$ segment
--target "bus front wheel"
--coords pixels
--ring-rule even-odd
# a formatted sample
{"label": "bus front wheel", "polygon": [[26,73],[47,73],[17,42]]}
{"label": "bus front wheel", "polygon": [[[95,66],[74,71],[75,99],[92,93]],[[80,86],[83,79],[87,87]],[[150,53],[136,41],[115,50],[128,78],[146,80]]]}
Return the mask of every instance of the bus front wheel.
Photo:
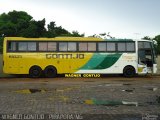
{"label": "bus front wheel", "polygon": [[126,66],[123,71],[123,75],[126,77],[134,77],[135,75],[135,68],[132,66]]}
{"label": "bus front wheel", "polygon": [[45,76],[49,78],[51,78],[56,77],[57,73],[57,69],[53,66],[47,66],[44,71]]}
{"label": "bus front wheel", "polygon": [[30,77],[37,78],[41,76],[42,75],[42,71],[41,67],[37,66],[32,66],[29,71],[29,73]]}

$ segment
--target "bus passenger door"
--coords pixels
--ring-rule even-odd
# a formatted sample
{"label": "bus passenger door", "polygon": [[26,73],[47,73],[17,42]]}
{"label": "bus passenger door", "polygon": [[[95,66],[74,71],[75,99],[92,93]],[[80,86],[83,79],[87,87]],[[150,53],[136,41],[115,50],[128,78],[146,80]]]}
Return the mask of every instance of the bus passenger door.
{"label": "bus passenger door", "polygon": [[142,49],[138,51],[138,56],[139,58],[138,61],[139,59],[138,63],[139,61],[138,72],[145,73],[152,73],[153,69],[153,60],[152,53],[151,49]]}

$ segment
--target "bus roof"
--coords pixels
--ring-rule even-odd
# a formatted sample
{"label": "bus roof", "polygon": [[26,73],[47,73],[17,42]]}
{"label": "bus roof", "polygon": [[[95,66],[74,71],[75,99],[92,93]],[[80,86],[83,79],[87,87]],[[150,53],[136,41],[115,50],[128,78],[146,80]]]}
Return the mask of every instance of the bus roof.
{"label": "bus roof", "polygon": [[141,40],[135,39],[106,39],[91,37],[62,37],[48,38],[42,38],[44,37],[40,38],[32,38],[18,37],[5,37],[5,40],[18,41],[118,41],[116,42],[121,41],[141,41],[154,42],[150,40],[146,40],[140,39]]}
{"label": "bus roof", "polygon": [[20,40],[26,41],[24,40],[29,41],[34,41],[32,40],[37,41],[46,41],[44,40],[49,41],[102,41],[104,40],[100,38],[90,37],[62,37],[48,38],[31,38],[17,37],[5,37],[5,40],[11,40],[16,41],[14,40],[18,41],[22,41]]}

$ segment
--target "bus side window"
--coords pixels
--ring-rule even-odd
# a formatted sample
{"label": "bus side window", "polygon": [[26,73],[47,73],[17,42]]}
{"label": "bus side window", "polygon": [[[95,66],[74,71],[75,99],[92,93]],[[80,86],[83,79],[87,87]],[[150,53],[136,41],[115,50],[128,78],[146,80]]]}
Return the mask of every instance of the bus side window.
{"label": "bus side window", "polygon": [[7,48],[9,52],[16,51],[16,42],[8,42],[8,47]]}
{"label": "bus side window", "polygon": [[94,42],[88,42],[88,51],[96,51],[96,43]]}
{"label": "bus side window", "polygon": [[119,52],[123,52],[126,51],[126,46],[125,42],[119,42],[117,43],[118,49]]}
{"label": "bus side window", "polygon": [[116,44],[113,42],[107,42],[107,51],[114,52],[116,51]]}
{"label": "bus side window", "polygon": [[98,51],[102,51],[103,52],[107,50],[106,45],[106,43],[105,42],[101,42],[99,43],[98,44]]}
{"label": "bus side window", "polygon": [[84,42],[80,42],[79,45],[79,51],[87,51],[87,42],[82,43]]}
{"label": "bus side window", "polygon": [[77,51],[77,49],[76,42],[68,42],[68,51]]}
{"label": "bus side window", "polygon": [[36,48],[36,42],[28,42],[28,51],[36,51],[37,46]]}
{"label": "bus side window", "polygon": [[48,42],[48,51],[56,51],[57,49],[57,43],[55,42]]}
{"label": "bus side window", "polygon": [[59,42],[59,51],[67,51],[67,42]]}
{"label": "bus side window", "polygon": [[135,43],[131,42],[127,42],[129,43],[126,43],[126,51],[129,52],[135,52]]}
{"label": "bus side window", "polygon": [[151,46],[150,42],[144,42],[144,48],[146,48],[150,49],[151,47]]}
{"label": "bus side window", "polygon": [[144,48],[144,46],[143,42],[138,42],[138,48],[140,49]]}
{"label": "bus side window", "polygon": [[27,51],[27,42],[18,42],[18,51]]}
{"label": "bus side window", "polygon": [[39,51],[47,51],[47,42],[39,42]]}

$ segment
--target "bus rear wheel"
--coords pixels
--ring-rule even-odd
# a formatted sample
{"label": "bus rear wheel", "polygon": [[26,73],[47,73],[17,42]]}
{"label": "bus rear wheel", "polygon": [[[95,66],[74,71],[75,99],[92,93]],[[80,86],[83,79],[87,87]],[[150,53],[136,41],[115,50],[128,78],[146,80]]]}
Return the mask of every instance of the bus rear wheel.
{"label": "bus rear wheel", "polygon": [[134,77],[135,75],[135,68],[131,66],[126,66],[123,71],[123,75],[126,77]]}
{"label": "bus rear wheel", "polygon": [[37,78],[41,76],[42,75],[42,71],[41,67],[37,66],[32,66],[29,71],[29,73],[30,77]]}
{"label": "bus rear wheel", "polygon": [[49,78],[52,78],[57,76],[57,69],[53,66],[47,66],[44,71],[45,76]]}

